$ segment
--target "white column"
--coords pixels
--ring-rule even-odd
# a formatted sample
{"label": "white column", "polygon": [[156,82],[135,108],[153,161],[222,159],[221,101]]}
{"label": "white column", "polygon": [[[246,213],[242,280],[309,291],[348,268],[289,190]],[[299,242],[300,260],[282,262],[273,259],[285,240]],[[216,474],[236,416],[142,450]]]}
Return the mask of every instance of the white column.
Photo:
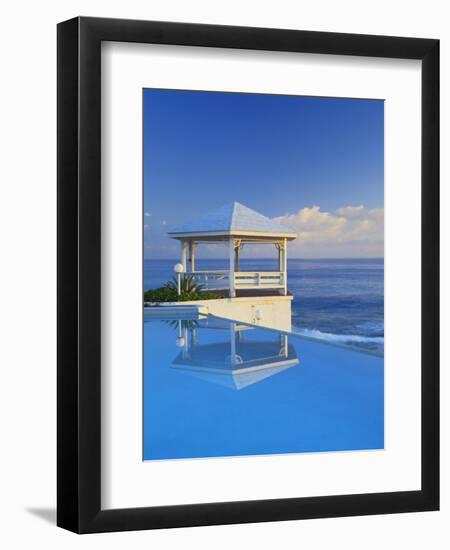
{"label": "white column", "polygon": [[280,345],[281,349],[280,350],[280,354],[286,358],[288,358],[288,337],[286,334],[282,334],[281,336],[280,334]]}
{"label": "white column", "polygon": [[184,350],[187,357],[189,354],[189,334],[187,324],[184,329],[184,340],[185,338]]}
{"label": "white column", "polygon": [[235,323],[231,323],[230,326],[230,353],[232,366],[236,365],[236,338]]}
{"label": "white column", "polygon": [[283,272],[284,292],[285,297],[287,294],[287,240],[285,237],[283,245]]}
{"label": "white column", "polygon": [[237,245],[235,249],[235,269],[238,273],[240,270],[240,245]]}
{"label": "white column", "polygon": [[282,245],[279,241],[276,245],[278,252],[278,258],[279,272],[282,272],[283,270],[282,250]]}
{"label": "white column", "polygon": [[181,264],[183,265],[183,269],[185,273],[186,272],[187,266],[187,241],[183,240],[181,242]]}
{"label": "white column", "polygon": [[234,243],[234,239],[230,237],[229,244],[229,297],[231,298],[235,297],[235,271],[234,266],[235,256]]}
{"label": "white column", "polygon": [[190,242],[189,240],[189,250],[190,266],[190,270],[192,273],[195,272],[195,242],[191,240]]}

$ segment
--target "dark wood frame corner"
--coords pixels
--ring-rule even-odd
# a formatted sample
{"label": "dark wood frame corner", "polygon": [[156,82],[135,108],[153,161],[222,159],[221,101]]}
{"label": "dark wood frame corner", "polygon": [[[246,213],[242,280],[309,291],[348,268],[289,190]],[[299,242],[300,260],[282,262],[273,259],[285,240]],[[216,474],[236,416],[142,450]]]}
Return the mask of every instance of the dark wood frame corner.
{"label": "dark wood frame corner", "polygon": [[[435,510],[439,507],[439,40],[343,34],[286,30],[91,18],[80,17],[58,24],[58,385],[58,461],[57,525],[79,533],[270,521]],[[422,61],[422,408],[422,489],[418,491],[333,496],[108,510],[101,510],[101,424],[100,411],[101,377],[100,361],[101,311],[100,213],[101,209],[100,174],[101,157],[100,140],[100,53],[102,41],[114,41],[377,57],[417,59]]]}

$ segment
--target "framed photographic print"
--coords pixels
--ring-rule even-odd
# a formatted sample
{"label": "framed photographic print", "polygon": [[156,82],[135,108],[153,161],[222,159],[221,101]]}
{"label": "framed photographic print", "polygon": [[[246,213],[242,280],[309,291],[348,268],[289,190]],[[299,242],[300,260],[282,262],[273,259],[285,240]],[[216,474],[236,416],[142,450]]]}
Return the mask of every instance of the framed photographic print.
{"label": "framed photographic print", "polygon": [[58,24],[58,526],[80,533],[438,510],[439,494],[439,40],[80,17]]}

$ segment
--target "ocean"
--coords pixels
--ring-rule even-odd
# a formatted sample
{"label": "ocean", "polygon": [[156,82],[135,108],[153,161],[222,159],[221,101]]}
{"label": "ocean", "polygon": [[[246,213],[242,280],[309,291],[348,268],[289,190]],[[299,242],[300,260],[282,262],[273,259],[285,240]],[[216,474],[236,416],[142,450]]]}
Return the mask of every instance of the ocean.
{"label": "ocean", "polygon": [[[384,354],[384,259],[289,259],[288,264],[288,289],[293,294],[292,311],[292,331],[302,336],[380,355]],[[180,260],[153,260],[145,259],[144,264],[144,289],[152,288],[164,285],[173,275],[173,266]],[[241,271],[259,270],[264,271],[277,270],[276,260],[266,259],[241,259]],[[197,269],[227,269],[227,260],[199,260],[195,262]]]}

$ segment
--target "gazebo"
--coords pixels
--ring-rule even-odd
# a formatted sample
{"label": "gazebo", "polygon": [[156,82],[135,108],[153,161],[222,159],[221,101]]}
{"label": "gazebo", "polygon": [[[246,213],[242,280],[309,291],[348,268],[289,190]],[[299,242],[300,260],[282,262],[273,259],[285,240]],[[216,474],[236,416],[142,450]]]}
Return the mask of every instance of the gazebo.
{"label": "gazebo", "polygon": [[[170,237],[179,240],[181,244],[181,263],[183,267],[183,272],[202,282],[207,288],[228,289],[230,298],[234,298],[238,290],[278,290],[287,296],[287,242],[296,238],[296,233],[291,229],[237,202],[233,202],[190,222],[178,226],[168,233]],[[240,271],[240,255],[243,247],[248,244],[272,245],[276,247],[278,254],[278,271]],[[225,270],[199,271],[195,269],[195,257],[196,247],[203,243],[209,244],[216,243],[222,243],[228,247],[229,268]],[[189,270],[188,267],[188,253],[189,255]]]}
{"label": "gazebo", "polygon": [[[209,318],[192,324],[188,321],[179,321],[177,344],[182,349],[172,363],[172,367],[208,381],[227,386],[238,390],[267,378],[299,364],[299,360],[295,347],[289,343],[288,334],[271,332],[266,339],[253,340],[244,336],[254,328],[234,322],[220,326],[220,320]],[[208,330],[214,330],[219,333],[213,340],[204,333]],[[198,332],[204,334],[206,342],[201,343]]]}

